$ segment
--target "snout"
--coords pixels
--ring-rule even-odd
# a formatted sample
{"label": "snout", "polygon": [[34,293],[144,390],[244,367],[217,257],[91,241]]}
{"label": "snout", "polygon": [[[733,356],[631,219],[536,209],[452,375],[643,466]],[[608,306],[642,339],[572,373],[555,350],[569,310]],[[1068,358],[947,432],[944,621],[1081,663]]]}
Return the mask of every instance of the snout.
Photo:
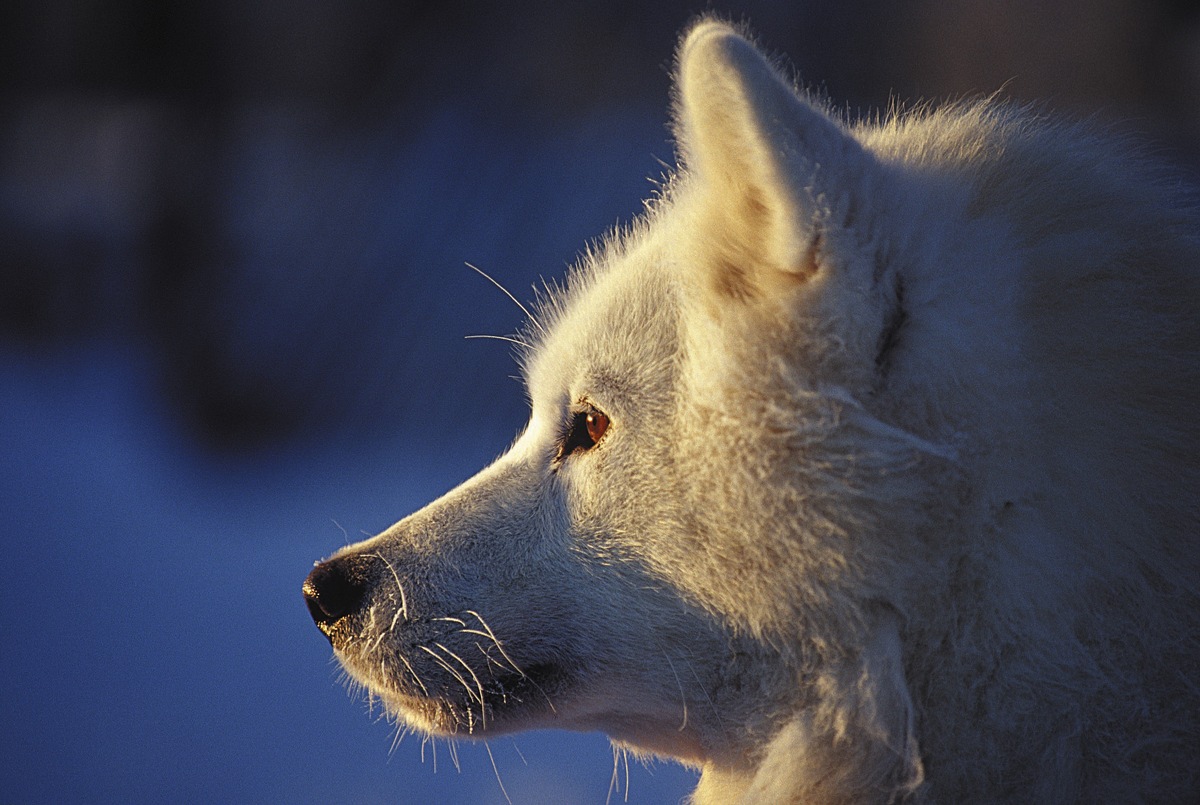
{"label": "snout", "polygon": [[374,575],[375,557],[352,554],[317,563],[303,583],[302,591],[311,616],[318,627],[329,638],[336,622],[358,613]]}

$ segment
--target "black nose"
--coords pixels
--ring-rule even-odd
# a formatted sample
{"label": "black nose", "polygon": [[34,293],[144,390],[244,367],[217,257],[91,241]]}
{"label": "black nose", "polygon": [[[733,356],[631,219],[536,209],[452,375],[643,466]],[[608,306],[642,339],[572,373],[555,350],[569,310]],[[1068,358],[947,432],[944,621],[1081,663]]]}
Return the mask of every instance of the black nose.
{"label": "black nose", "polygon": [[359,609],[372,575],[373,557],[349,555],[317,563],[304,582],[302,589],[309,611],[315,623],[320,627],[326,627]]}

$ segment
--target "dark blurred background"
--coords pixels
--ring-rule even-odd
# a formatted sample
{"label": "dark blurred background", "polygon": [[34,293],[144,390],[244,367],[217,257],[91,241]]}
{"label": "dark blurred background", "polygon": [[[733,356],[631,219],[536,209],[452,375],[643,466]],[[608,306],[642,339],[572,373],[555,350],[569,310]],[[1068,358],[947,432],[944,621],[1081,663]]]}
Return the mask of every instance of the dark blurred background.
{"label": "dark blurred background", "polygon": [[[751,23],[767,49],[787,56],[803,82],[856,114],[912,100],[1001,92],[1135,133],[1191,187],[1200,164],[1200,10],[1190,0],[811,0],[807,2],[475,3],[80,0],[10,0],[0,6],[0,495],[9,569],[0,654],[0,799],[7,801],[504,801],[484,755],[482,783],[465,771],[429,779],[415,738],[388,763],[389,731],[346,702],[298,595],[310,561],[405,514],[500,452],[523,422],[525,403],[506,345],[462,336],[512,333],[521,311],[464,264],[478,265],[525,300],[542,277],[557,278],[589,239],[634,214],[673,158],[667,123],[670,66],[676,35],[691,16],[710,9]],[[554,735],[541,762],[501,764],[515,801],[603,801],[613,763],[602,741],[571,745]],[[629,801],[672,801],[691,784],[689,774],[665,768],[634,774]]]}
{"label": "dark blurred background", "polygon": [[[522,4],[369,2],[152,2],[145,0],[7,2],[0,14],[0,335],[18,349],[36,350],[100,338],[147,346],[160,387],[203,445],[243,449],[325,427],[379,428],[403,421],[434,428],[433,407],[458,431],[476,427],[447,414],[494,419],[519,419],[520,395],[460,404],[464,379],[481,377],[505,355],[491,345],[457,343],[461,334],[512,330],[518,312],[462,266],[470,260],[526,298],[538,276],[557,276],[586,239],[633,213],[671,153],[665,118],[673,43],[679,28],[704,5],[692,1]],[[825,2],[733,3],[720,10],[754,23],[766,47],[788,55],[803,80],[854,110],[878,109],[893,95],[908,100],[996,91],[1138,128],[1185,164],[1193,161],[1200,124],[1200,15],[1184,0],[1001,0]],[[440,372],[450,354],[456,371]]]}

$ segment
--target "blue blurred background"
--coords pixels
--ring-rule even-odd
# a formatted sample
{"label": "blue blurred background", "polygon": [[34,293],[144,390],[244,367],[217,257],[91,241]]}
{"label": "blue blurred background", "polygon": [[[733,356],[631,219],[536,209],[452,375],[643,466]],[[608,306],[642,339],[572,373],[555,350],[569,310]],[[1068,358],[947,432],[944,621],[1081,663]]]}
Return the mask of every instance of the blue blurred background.
{"label": "blue blurred background", "polygon": [[[603,737],[547,733],[494,740],[490,746],[434,744],[411,735],[393,749],[396,728],[345,694],[327,644],[308,619],[299,585],[316,558],[386,526],[459,482],[500,452],[522,424],[526,406],[506,344],[462,337],[513,332],[521,311],[463,263],[477,264],[526,300],[541,277],[559,277],[588,239],[635,214],[673,157],[667,126],[669,70],[676,33],[705,2],[467,3],[114,0],[11,0],[0,7],[0,512],[4,519],[0,646],[0,801],[18,803],[501,803],[605,803],[615,768]],[[1194,185],[1200,128],[1200,14],[1184,0],[975,0],[747,2],[719,4],[724,15],[751,20],[768,49],[787,54],[805,82],[857,113],[887,105],[889,97],[936,98],[997,90],[1130,128]],[[673,765],[620,764],[611,801],[675,803],[694,785],[694,774]]]}

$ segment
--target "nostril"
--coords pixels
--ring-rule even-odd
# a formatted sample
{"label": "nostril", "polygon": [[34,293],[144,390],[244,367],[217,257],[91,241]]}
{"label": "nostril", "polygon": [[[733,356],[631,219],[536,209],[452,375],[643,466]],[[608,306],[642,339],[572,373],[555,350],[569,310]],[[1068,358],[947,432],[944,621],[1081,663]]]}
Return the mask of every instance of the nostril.
{"label": "nostril", "polygon": [[342,557],[317,564],[305,579],[302,589],[310,614],[318,626],[328,625],[357,610],[364,596],[368,581],[366,566],[355,557]]}

